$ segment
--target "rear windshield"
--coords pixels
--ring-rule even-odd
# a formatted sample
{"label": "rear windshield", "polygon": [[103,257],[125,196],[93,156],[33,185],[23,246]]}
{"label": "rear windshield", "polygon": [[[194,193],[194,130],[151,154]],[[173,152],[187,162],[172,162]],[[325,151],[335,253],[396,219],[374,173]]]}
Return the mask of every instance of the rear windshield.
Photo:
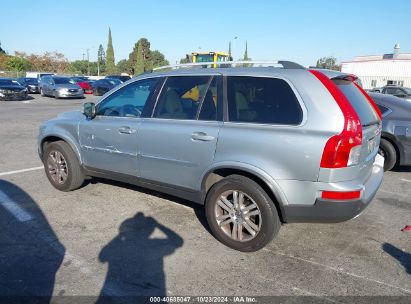
{"label": "rear windshield", "polygon": [[333,81],[345,95],[355,110],[360,119],[363,126],[366,126],[378,123],[379,119],[375,111],[367,99],[363,94],[351,81],[338,79],[332,79]]}
{"label": "rear windshield", "polygon": [[53,78],[56,85],[57,84],[67,84],[71,83],[70,80],[72,79],[68,78],[61,77],[55,77]]}

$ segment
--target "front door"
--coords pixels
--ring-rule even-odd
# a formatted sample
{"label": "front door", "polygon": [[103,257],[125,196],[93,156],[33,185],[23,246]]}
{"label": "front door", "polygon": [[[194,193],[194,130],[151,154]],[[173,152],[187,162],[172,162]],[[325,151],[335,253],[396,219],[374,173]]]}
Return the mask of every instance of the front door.
{"label": "front door", "polygon": [[140,140],[140,153],[139,157],[141,178],[193,190],[197,190],[203,172],[213,161],[220,128],[222,123],[218,119],[217,107],[218,103],[217,84],[218,76],[211,76],[180,76],[168,77],[161,92],[154,110],[152,117],[143,119],[139,132]]}
{"label": "front door", "polygon": [[84,165],[90,169],[137,176],[138,172],[137,155],[139,147],[139,130],[141,122],[141,115],[147,102],[154,94],[158,79],[153,78],[133,82],[121,88],[105,98],[96,107],[97,116],[94,119],[81,122],[79,127],[81,151]]}

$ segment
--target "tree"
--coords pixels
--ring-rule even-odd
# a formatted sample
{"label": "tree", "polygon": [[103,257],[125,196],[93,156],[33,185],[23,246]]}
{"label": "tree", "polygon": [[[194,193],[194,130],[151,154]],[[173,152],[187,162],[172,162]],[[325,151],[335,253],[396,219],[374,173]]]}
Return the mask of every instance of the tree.
{"label": "tree", "polygon": [[56,52],[47,52],[41,55],[34,54],[28,55],[23,52],[15,52],[15,56],[23,58],[30,62],[32,70],[39,71],[59,73],[63,73],[66,72],[69,66],[69,62],[68,61],[63,54]]}
{"label": "tree", "polygon": [[[251,61],[251,58],[248,57],[248,45],[246,40],[245,49],[244,55],[242,60],[245,61]],[[243,64],[244,67],[247,67],[251,65],[252,64]]]}
{"label": "tree", "polygon": [[169,64],[168,60],[166,60],[164,55],[159,51],[157,50],[155,50],[151,52],[152,67],[154,68],[164,66],[169,65]]}
{"label": "tree", "polygon": [[11,71],[26,71],[30,69],[31,67],[31,63],[26,59],[22,57],[14,56],[10,56],[7,62],[6,63],[6,68]]}
{"label": "tree", "polygon": [[97,72],[104,73],[106,69],[106,55],[103,47],[100,43],[98,50],[97,59],[98,57],[98,63],[99,71]]}
{"label": "tree", "polygon": [[121,60],[117,63],[116,68],[118,73],[129,73],[129,65],[128,60],[124,59]]}
{"label": "tree", "polygon": [[111,28],[109,28],[108,43],[106,51],[106,72],[109,74],[115,74],[116,72],[115,59],[114,55],[114,51],[112,41]]}
{"label": "tree", "polygon": [[180,59],[180,64],[184,64],[192,62],[191,61],[189,53],[188,55],[187,53],[186,57]]}
{"label": "tree", "polygon": [[248,57],[248,45],[246,40],[245,50],[243,58],[243,61],[249,61],[252,59]]}
{"label": "tree", "polygon": [[6,53],[4,49],[2,49],[1,45],[1,41],[0,44],[0,54],[1,54],[5,55]]}
{"label": "tree", "polygon": [[145,38],[140,38],[135,44],[132,51],[129,55],[129,69],[131,74],[140,74],[146,71],[150,71],[153,67],[152,53],[150,49],[150,42]]}
{"label": "tree", "polygon": [[329,56],[331,57],[323,57],[317,60],[316,67],[319,68],[335,70],[339,71],[341,70],[341,66],[337,64],[337,60],[335,57]]}
{"label": "tree", "polygon": [[88,64],[87,60],[77,60],[72,62],[71,62],[68,69],[69,71],[70,72],[74,74],[79,74],[86,75],[88,70]]}

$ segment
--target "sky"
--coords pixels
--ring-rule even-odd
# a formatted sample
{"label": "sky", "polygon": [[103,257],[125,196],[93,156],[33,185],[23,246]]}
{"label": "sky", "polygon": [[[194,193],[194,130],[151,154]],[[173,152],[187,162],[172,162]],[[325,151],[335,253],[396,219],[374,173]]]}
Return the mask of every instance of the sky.
{"label": "sky", "polygon": [[346,0],[342,1],[324,0],[253,0],[209,0],[205,1],[167,0],[142,1],[138,0],[59,0],[17,1],[0,1],[0,41],[3,48],[11,55],[16,51],[39,54],[49,51],[57,51],[63,53],[70,61],[82,59],[89,48],[90,60],[96,60],[98,47],[101,43],[106,50],[108,38],[108,28],[111,27],[116,61],[127,58],[137,40],[143,36],[150,41],[152,50],[159,49],[172,64],[187,54],[196,51],[228,51],[229,40],[232,42],[232,52],[235,59],[243,58],[246,40],[248,44],[248,56],[255,60],[291,60],[307,66],[315,64],[318,58],[326,56],[335,56],[339,62],[349,60],[358,55],[372,55],[392,52],[395,43],[400,43],[401,52],[411,52],[411,0],[397,0],[393,6],[385,0]]}

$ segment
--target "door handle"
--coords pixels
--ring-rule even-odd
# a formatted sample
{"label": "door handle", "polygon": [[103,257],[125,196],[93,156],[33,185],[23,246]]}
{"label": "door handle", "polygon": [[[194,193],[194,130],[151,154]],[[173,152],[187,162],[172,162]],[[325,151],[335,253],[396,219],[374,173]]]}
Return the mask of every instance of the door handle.
{"label": "door handle", "polygon": [[193,140],[204,141],[211,141],[215,139],[215,137],[213,136],[207,135],[207,133],[201,132],[196,132],[192,133],[191,137]]}
{"label": "door handle", "polygon": [[127,126],[122,126],[124,127],[120,127],[118,130],[119,133],[126,134],[132,134],[136,132],[136,130],[131,128]]}

